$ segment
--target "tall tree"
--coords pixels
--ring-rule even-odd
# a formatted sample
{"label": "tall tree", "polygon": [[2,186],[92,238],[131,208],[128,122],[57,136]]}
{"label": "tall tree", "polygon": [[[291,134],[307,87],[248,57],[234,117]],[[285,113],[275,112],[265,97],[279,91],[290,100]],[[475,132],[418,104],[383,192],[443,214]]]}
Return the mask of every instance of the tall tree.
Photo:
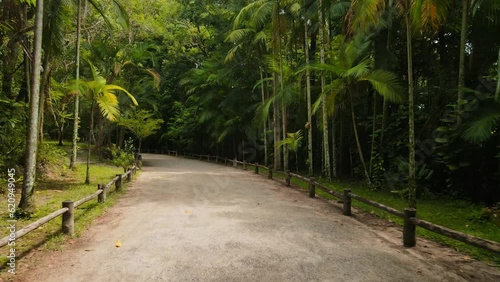
{"label": "tall tree", "polygon": [[116,120],[120,114],[118,99],[116,95],[116,91],[124,92],[130,99],[134,105],[138,105],[136,99],[125,89],[117,85],[107,84],[106,80],[97,70],[93,64],[89,62],[92,72],[93,80],[87,82],[81,85],[82,93],[91,102],[90,111],[90,119],[87,154],[86,176],[85,183],[90,184],[90,167],[91,141],[93,136],[94,118],[94,109],[96,105],[98,106],[102,115],[106,118],[112,121]]}
{"label": "tall tree", "polygon": [[32,67],[32,73],[30,101],[30,112],[29,125],[27,137],[27,142],[24,177],[21,199],[18,207],[25,212],[30,213],[34,211],[35,204],[33,194],[34,196],[34,184],[36,177],[36,158],[38,146],[38,116],[39,110],[40,88],[41,59],[42,49],[43,10],[44,3],[43,0],[37,0],[36,3],[33,56]]}
{"label": "tall tree", "polygon": [[[70,169],[73,169],[75,166],[77,155],[78,132],[79,126],[79,99],[80,93],[77,91],[75,95],[74,106],[73,135],[72,140],[72,151],[70,159]],[[76,39],[76,43],[75,66],[76,64],[75,75],[76,83],[79,84],[80,76],[80,48],[81,26],[81,0],[77,0],[77,22]]]}
{"label": "tall tree", "polygon": [[[326,96],[322,94],[322,119],[323,141],[324,163],[324,172],[329,179],[331,179],[330,154],[329,137],[328,121],[328,117],[326,101]],[[323,6],[323,0],[318,0],[318,10],[319,32],[320,58],[320,65],[325,63],[326,42],[325,41],[325,24]],[[325,88],[325,76],[322,74],[320,74],[321,86],[321,92],[324,92]]]}

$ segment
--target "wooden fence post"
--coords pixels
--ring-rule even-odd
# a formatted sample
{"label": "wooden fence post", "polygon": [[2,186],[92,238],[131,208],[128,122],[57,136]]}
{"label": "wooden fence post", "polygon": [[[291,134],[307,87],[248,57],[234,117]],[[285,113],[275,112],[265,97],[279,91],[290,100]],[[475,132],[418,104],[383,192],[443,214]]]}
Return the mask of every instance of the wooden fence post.
{"label": "wooden fence post", "polygon": [[273,179],[273,175],[272,168],[271,166],[268,166],[268,179]]}
{"label": "wooden fence post", "polygon": [[106,192],[105,185],[103,184],[98,184],[98,190],[99,190],[103,191],[98,195],[98,202],[100,203],[104,203],[106,200]]}
{"label": "wooden fence post", "polygon": [[416,217],[416,210],[411,208],[405,208],[404,211],[404,216],[403,237],[403,245],[406,247],[414,247],[416,244],[416,225],[415,225],[409,220],[411,219],[409,218]]}
{"label": "wooden fence post", "polygon": [[116,191],[120,191],[122,187],[122,175],[120,174],[115,175],[118,177],[117,181],[115,183],[115,187]]}
{"label": "wooden fence post", "polygon": [[259,164],[257,163],[255,163],[255,169],[254,173],[257,174],[259,173]]}
{"label": "wooden fence post", "polygon": [[243,160],[243,170],[247,170],[247,164],[246,160]]}
{"label": "wooden fence post", "polygon": [[65,234],[73,235],[74,233],[74,202],[69,200],[62,202],[62,208],[69,208],[66,212],[62,214],[62,232]]}
{"label": "wooden fence post", "polygon": [[202,155],[200,153],[199,158],[199,160],[202,160]]}
{"label": "wooden fence post", "polygon": [[344,189],[343,206],[343,215],[347,216],[351,216],[351,208],[352,200],[350,196],[351,189]]}
{"label": "wooden fence post", "polygon": [[236,157],[233,161],[233,167],[237,167],[237,159]]}
{"label": "wooden fence post", "polygon": [[207,161],[210,162],[210,155],[207,155]]}
{"label": "wooden fence post", "polygon": [[216,156],[215,158],[216,160],[217,165],[218,163],[218,158],[220,157]]}
{"label": "wooden fence post", "polygon": [[286,186],[290,187],[291,177],[290,171],[288,170],[286,170],[286,176],[285,180],[286,182]]}
{"label": "wooden fence post", "polygon": [[227,158],[224,158],[224,165],[227,165]]}
{"label": "wooden fence post", "polygon": [[315,198],[315,187],[314,183],[315,179],[314,177],[310,177],[309,186],[309,197],[311,198]]}
{"label": "wooden fence post", "polygon": [[175,156],[177,157],[178,156],[178,152],[176,150],[175,152]]}
{"label": "wooden fence post", "polygon": [[132,172],[130,168],[128,168],[127,173],[128,173],[127,176],[127,182],[130,182],[132,179]]}

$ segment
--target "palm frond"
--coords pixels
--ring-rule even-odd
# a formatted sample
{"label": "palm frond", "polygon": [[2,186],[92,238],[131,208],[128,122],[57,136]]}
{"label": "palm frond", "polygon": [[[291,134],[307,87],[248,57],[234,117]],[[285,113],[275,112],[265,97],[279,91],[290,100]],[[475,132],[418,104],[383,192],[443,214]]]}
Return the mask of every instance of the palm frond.
{"label": "palm frond", "polygon": [[156,70],[152,69],[144,69],[144,73],[145,72],[150,75],[153,79],[155,87],[158,91],[160,89],[161,77],[161,76]]}
{"label": "palm frond", "polygon": [[137,101],[133,95],[121,86],[110,84],[104,86],[102,91],[104,94],[110,92],[117,90],[121,91],[127,94],[128,97],[132,100],[133,104],[137,106],[138,105]]}
{"label": "palm frond", "polygon": [[225,40],[226,42],[235,43],[239,42],[255,33],[255,30],[250,28],[242,28],[231,31],[231,32],[226,38]]}
{"label": "palm frond", "polygon": [[442,22],[444,22],[448,8],[449,8],[448,1],[438,0],[413,0],[411,5],[410,12],[414,27],[421,28],[429,27],[433,29],[433,30],[437,30]]}
{"label": "palm frond", "polygon": [[116,95],[110,92],[107,92],[102,95],[97,101],[99,108],[101,112],[104,117],[111,121],[115,121],[119,115],[120,114],[118,104],[118,99]]}
{"label": "palm frond", "polygon": [[403,91],[404,91],[397,77],[394,73],[388,71],[380,70],[375,70],[362,79],[368,81],[379,94],[390,101],[399,103],[404,101]]}
{"label": "palm frond", "polygon": [[342,73],[341,72],[341,76],[348,78],[348,77],[359,78],[368,74],[370,70],[370,66],[371,62],[367,59],[365,59],[361,61],[361,62]]}
{"label": "palm frond", "polygon": [[483,111],[483,113],[475,120],[466,125],[467,127],[462,134],[462,137],[467,141],[474,143],[481,143],[487,140],[493,136],[495,127],[498,127],[500,124],[500,104],[492,102],[494,104],[489,108]]}
{"label": "palm frond", "polygon": [[386,1],[384,0],[353,0],[351,6],[351,12],[353,15],[352,20],[349,24],[349,28],[351,32],[364,31],[368,30],[369,28],[378,23],[385,9]]}
{"label": "palm frond", "polygon": [[112,5],[115,11],[116,18],[118,22],[123,28],[128,29],[129,27],[129,16],[126,10],[122,4],[118,1],[117,0],[113,0],[112,3]]}

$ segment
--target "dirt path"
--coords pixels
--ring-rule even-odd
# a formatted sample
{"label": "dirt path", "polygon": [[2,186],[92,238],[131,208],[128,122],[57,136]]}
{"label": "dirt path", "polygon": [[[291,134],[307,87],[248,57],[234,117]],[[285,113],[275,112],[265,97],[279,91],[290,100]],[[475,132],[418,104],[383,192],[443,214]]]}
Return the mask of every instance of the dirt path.
{"label": "dirt path", "polygon": [[[248,172],[197,161],[156,155],[144,155],[144,170],[125,196],[80,237],[70,241],[61,252],[45,252],[37,259],[33,257],[32,267],[15,277],[21,281],[259,281],[465,281],[459,274],[459,269],[442,264],[415,249],[409,250],[379,234],[355,219],[342,216],[338,208],[322,200],[307,198],[304,192],[289,188]],[[481,275],[479,280],[497,280],[500,275],[490,272]],[[122,247],[114,247],[117,240],[121,241]]]}

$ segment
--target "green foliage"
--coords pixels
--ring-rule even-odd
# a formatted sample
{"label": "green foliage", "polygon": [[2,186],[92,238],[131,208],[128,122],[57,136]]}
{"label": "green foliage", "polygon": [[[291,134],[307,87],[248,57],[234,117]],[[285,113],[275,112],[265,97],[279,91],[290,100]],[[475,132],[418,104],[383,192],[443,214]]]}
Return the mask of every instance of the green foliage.
{"label": "green foliage", "polygon": [[303,137],[303,131],[301,130],[296,131],[298,132],[291,133],[287,133],[287,138],[286,138],[278,143],[277,144],[278,147],[281,147],[285,145],[288,146],[289,150],[293,152],[297,152],[299,149],[302,143]]}
{"label": "green foliage", "polygon": [[135,160],[135,148],[133,144],[133,140],[130,138],[124,142],[124,147],[123,149],[115,145],[111,148],[112,158],[111,162],[116,166],[121,167],[123,168],[124,172],[134,164]]}
{"label": "green foliage", "polygon": [[151,112],[144,110],[139,110],[134,112],[128,117],[123,117],[119,119],[118,124],[128,129],[140,140],[154,134],[160,128],[164,121],[161,119],[157,119],[153,118],[153,114]]}

